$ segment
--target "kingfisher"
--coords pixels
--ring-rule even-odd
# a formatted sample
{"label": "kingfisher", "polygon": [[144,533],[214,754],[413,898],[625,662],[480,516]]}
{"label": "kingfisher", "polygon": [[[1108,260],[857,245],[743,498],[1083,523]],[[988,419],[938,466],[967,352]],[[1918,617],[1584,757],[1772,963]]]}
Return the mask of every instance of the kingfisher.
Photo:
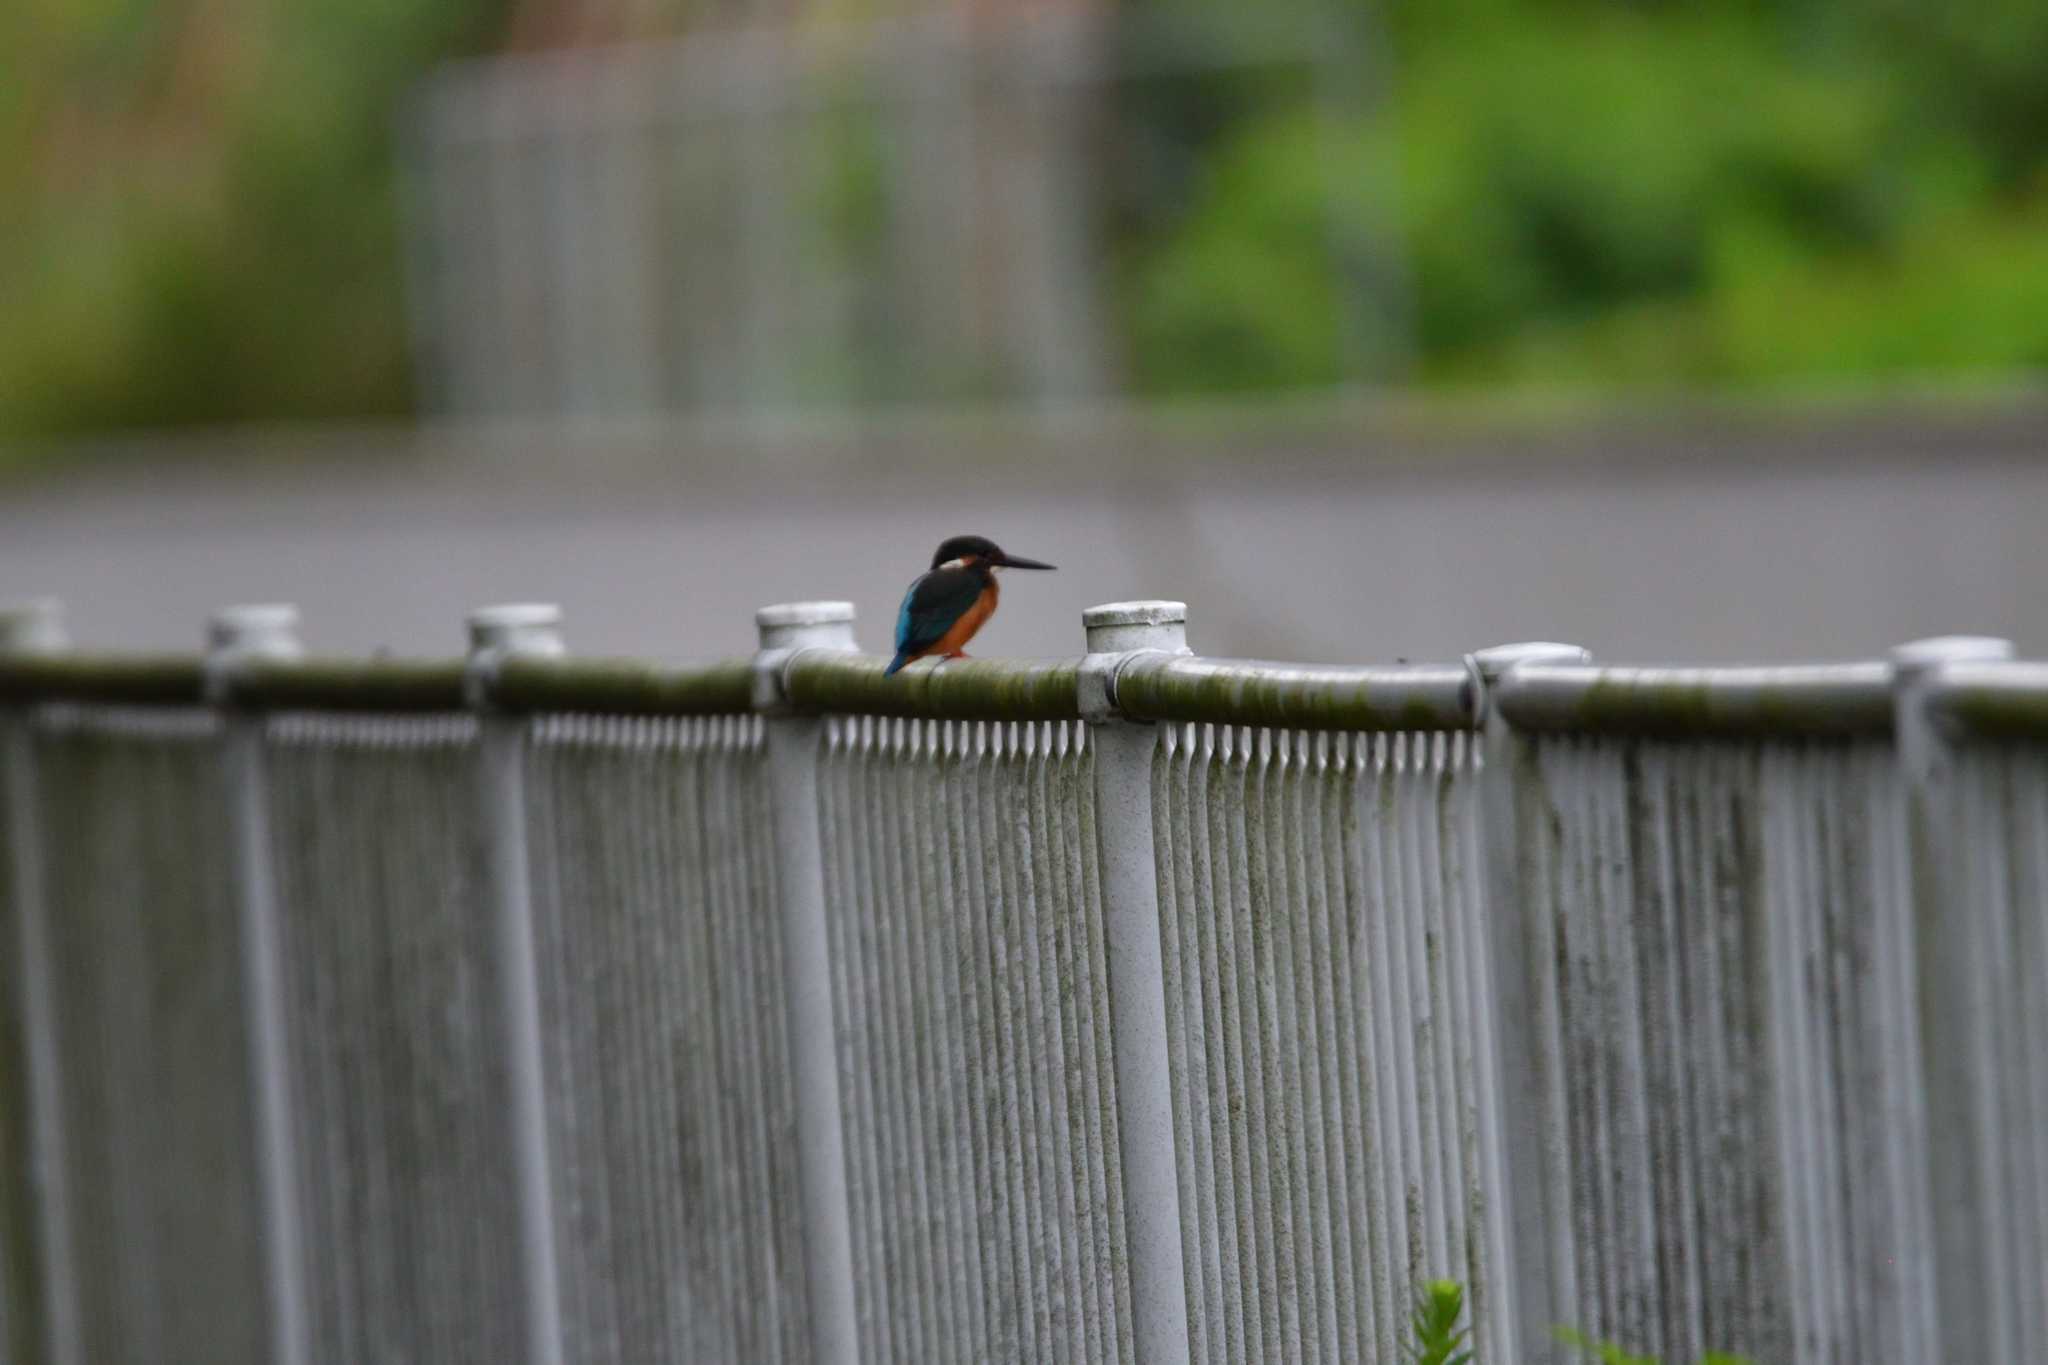
{"label": "kingfisher", "polygon": [[1054,565],[1007,554],[991,540],[978,536],[955,536],[942,542],[933,556],[931,569],[913,582],[900,607],[895,634],[896,654],[884,673],[892,676],[912,660],[934,655],[944,658],[964,657],[964,646],[996,610],[999,594],[995,571],[999,568],[1053,570]]}

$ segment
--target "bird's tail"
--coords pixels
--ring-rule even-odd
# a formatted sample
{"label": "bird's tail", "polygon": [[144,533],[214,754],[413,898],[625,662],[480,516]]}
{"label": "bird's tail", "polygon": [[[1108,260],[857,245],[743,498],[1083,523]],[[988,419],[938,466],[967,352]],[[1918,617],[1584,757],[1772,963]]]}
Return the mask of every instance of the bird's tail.
{"label": "bird's tail", "polygon": [[891,676],[895,674],[912,661],[913,656],[906,651],[899,650],[885,670],[885,676]]}

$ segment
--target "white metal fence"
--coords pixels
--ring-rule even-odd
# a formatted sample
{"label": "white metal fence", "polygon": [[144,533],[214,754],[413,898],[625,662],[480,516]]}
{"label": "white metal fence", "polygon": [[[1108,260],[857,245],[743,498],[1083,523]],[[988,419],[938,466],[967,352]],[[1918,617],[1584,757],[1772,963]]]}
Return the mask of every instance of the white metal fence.
{"label": "white metal fence", "polygon": [[558,716],[541,719],[531,728],[527,787],[539,1012],[549,1111],[548,1139],[562,1310],[562,1359],[623,1365],[668,1358],[776,1362],[808,1359],[801,1216],[795,1196],[794,1117],[760,721],[750,716]]}
{"label": "white metal fence", "polygon": [[1465,732],[1317,733],[1284,729],[1191,725],[1166,727],[1154,782],[1167,1000],[1194,1360],[1400,1360],[1419,1280],[1449,1276],[1471,1283],[1489,1358],[1507,1359],[1504,1323],[1491,1309],[1500,1248],[1491,1241],[1487,1192],[1497,1187],[1478,1134],[1493,1023],[1485,984],[1476,813],[1477,742]]}
{"label": "white metal fence", "polygon": [[850,716],[829,721],[818,774],[821,820],[862,1359],[1128,1361],[1132,1345],[1119,1170],[1101,896],[1092,871],[1092,757],[1070,722],[952,722]]}
{"label": "white metal fence", "polygon": [[0,1362],[699,1361],[1394,1360],[1421,1281],[1467,1283],[1480,1361],[1546,1359],[1556,1323],[1684,1361],[1709,1348],[1795,1362],[2048,1359],[2048,984],[2048,666],[2010,662],[2003,641],[1922,641],[1883,664],[1695,670],[1601,668],[1566,646],[1505,646],[1444,667],[1304,668],[1191,657],[1176,603],[1091,610],[1085,656],[1046,663],[961,662],[884,679],[840,603],[764,610],[760,655],[696,670],[568,659],[545,609],[479,612],[467,661],[308,660],[278,609],[224,612],[203,658],[76,656],[46,612],[9,617],[0,655],[5,837],[0,888]]}
{"label": "white metal fence", "polygon": [[216,718],[198,709],[50,708],[33,734],[37,819],[44,833],[40,874],[50,1013],[45,1024],[63,1043],[49,1118],[63,1145],[50,1155],[50,1176],[65,1192],[76,1360],[251,1359],[262,1343],[258,1192],[247,1176],[254,1167],[235,916],[226,876],[226,817]]}

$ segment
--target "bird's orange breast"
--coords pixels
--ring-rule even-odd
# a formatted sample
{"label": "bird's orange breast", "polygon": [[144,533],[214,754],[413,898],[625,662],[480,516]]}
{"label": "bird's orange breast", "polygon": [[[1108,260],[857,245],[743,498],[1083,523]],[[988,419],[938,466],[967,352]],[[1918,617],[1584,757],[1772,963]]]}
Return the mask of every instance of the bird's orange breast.
{"label": "bird's orange breast", "polygon": [[945,656],[958,654],[993,613],[997,606],[999,593],[995,583],[991,581],[974,602],[927,653]]}

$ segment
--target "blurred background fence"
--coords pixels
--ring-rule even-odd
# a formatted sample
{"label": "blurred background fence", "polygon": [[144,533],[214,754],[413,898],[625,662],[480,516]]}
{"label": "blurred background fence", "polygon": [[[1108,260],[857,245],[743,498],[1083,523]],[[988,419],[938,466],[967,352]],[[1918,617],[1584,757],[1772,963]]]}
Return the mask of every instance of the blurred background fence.
{"label": "blurred background fence", "polygon": [[223,613],[207,656],[75,655],[47,609],[12,616],[0,672],[6,763],[0,1076],[9,1160],[0,1190],[0,1361],[36,1362],[821,1360],[1346,1360],[1395,1356],[1424,1280],[1466,1283],[1480,1361],[1548,1359],[1557,1323],[1680,1361],[1714,1349],[1780,1362],[2031,1359],[2048,1349],[2048,1157],[2029,1060],[2048,1044],[2048,940],[2040,933],[2048,674],[1995,639],[1923,640],[1883,663],[1694,669],[1598,666],[1569,645],[1506,645],[1444,666],[1308,667],[1190,657],[1179,603],[1093,608],[1082,658],[921,666],[891,680],[853,647],[846,603],[768,609],[755,658],[700,668],[567,659],[549,609],[479,612],[467,661],[306,659],[279,608]]}
{"label": "blurred background fence", "polygon": [[171,0],[114,14],[65,0],[0,22],[18,79],[0,122],[0,274],[11,322],[0,338],[0,434],[12,437],[199,424],[483,413],[764,412],[937,402],[1024,403],[1321,393],[1369,382],[1447,391],[1620,391],[2023,381],[2047,362],[2041,82],[2048,23],[2029,0],[1996,0],[1956,15],[1884,0],[1656,7],[1619,0],[1288,0],[1253,11],[1199,0],[918,0],[880,8],[807,0],[439,0],[393,16],[287,0],[262,14],[263,42],[229,41],[254,7],[201,12]]}
{"label": "blurred background fence", "polygon": [[1057,411],[1131,392],[1141,375],[1203,361],[1136,332],[1126,300],[1193,208],[1200,146],[1278,123],[1299,128],[1329,184],[1305,187],[1292,268],[1331,287],[1288,301],[1323,351],[1292,386],[1386,379],[1393,325],[1394,245],[1369,238],[1370,186],[1344,183],[1339,141],[1361,90],[1345,29],[1333,21],[1246,31],[1132,22],[1086,7],[1035,14],[996,28],[942,10],[815,36],[769,28],[616,49],[472,62],[438,75],[414,106],[408,133],[416,337],[430,413],[462,417],[636,417],[679,412],[739,418],[967,402]]}

